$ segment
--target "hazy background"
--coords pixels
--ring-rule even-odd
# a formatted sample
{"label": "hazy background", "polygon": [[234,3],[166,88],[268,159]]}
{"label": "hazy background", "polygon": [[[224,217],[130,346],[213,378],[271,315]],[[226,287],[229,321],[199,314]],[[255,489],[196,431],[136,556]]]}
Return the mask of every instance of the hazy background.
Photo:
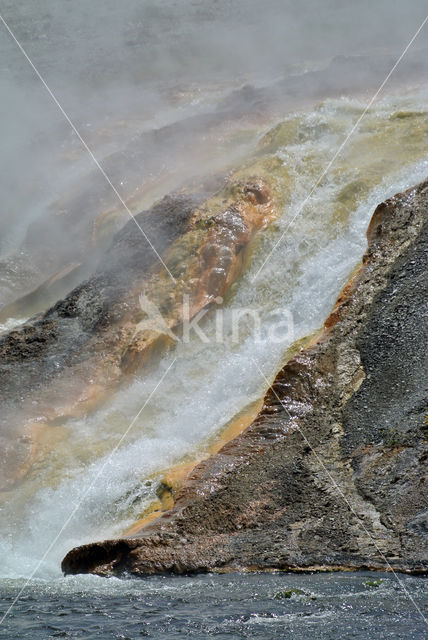
{"label": "hazy background", "polygon": [[[427,7],[425,0],[302,0],[122,0],[2,0],[0,11],[62,105],[100,159],[117,149],[121,149],[138,134],[205,109],[233,88],[245,83],[266,84],[285,73],[298,72],[324,64],[332,55],[370,52],[384,50],[400,53],[424,18]],[[30,223],[41,219],[47,208],[71,188],[78,191],[80,177],[92,170],[92,162],[5,28],[0,23],[0,138],[1,142],[0,175],[1,200],[0,219],[0,256],[5,256],[21,244]],[[426,28],[418,38],[417,47],[427,46],[428,33]],[[58,250],[68,239],[58,238]]]}

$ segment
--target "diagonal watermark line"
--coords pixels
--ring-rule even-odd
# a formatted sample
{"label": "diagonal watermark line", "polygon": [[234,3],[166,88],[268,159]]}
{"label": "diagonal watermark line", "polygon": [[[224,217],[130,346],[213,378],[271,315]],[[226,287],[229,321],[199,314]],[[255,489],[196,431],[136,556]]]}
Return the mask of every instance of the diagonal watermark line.
{"label": "diagonal watermark line", "polygon": [[[383,553],[379,548],[375,540],[371,534],[367,529],[361,517],[356,512],[342,490],[324,464],[321,458],[311,444],[299,425],[295,423],[299,432],[314,455],[318,463],[332,484],[333,487],[346,504],[349,509],[356,518],[360,526],[366,534],[371,540],[378,553],[394,576],[402,590],[414,606],[424,621],[428,626],[428,622],[420,608],[408,590]],[[252,358],[253,364],[255,365],[282,407],[292,421],[292,416],[268,380],[257,362]]]}
{"label": "diagonal watermark line", "polygon": [[92,481],[87,487],[68,517],[46,550],[44,554],[31,574],[27,579],[15,598],[0,620],[0,626],[9,614],[24,591],[39,569],[54,546],[79,509],[93,487],[104,471],[105,467],[109,464],[113,456],[122,443],[149,402],[159,387],[174,364],[177,358],[175,357],[163,374],[159,381],[153,389],[136,415],[118,441],[96,474]]}
{"label": "diagonal watermark line", "polygon": [[[0,20],[4,25],[65,118],[120,201],[123,206],[135,223],[170,276],[175,283],[175,279],[164,262],[108,177],[106,173],[49,87],[1,15]],[[28,584],[34,576],[61,535],[72,519],[91,489],[118,448],[123,441],[175,362],[175,358],[153,390],[98,472],[92,482],[85,491],[83,496],[70,515],[50,545],[42,558],[0,621],[0,626],[12,609]],[[264,262],[255,276],[254,281],[283,238],[288,229],[301,212],[308,199],[331,167],[336,159],[347,143],[364,116],[406,53],[427,21],[427,16],[375,94],[326,168],[312,188],[309,194]],[[321,459],[312,447],[301,429],[297,427],[303,437],[332,483],[357,519],[366,533],[371,538],[374,545],[385,562],[398,581],[401,587],[425,621],[423,614],[402,582],[378,547],[375,541],[367,530],[362,520],[355,512],[340,488],[324,465]],[[272,389],[281,405],[291,419],[290,414],[279,398],[274,389]],[[257,363],[253,361],[268,384],[267,380]]]}
{"label": "diagonal watermark line", "polygon": [[167,272],[175,284],[176,280],[162,258],[141,226],[134,216],[102,166],[62,106],[54,94],[41,74],[38,70],[17,38],[1,14],[0,15],[0,20],[28,62],[39,79],[62,114],[101,173],[113,191],[124,208],[136,225]]}
{"label": "diagonal watermark line", "polygon": [[405,48],[363,111],[330,161],[313,185],[305,199],[302,202],[294,216],[293,216],[278,240],[273,247],[253,278],[252,282],[255,281],[271,257],[283,240],[285,235],[290,227],[302,212],[306,204],[314,192],[335,162],[337,158],[349,141],[367,112],[382,90],[397,67],[400,63],[428,20],[428,15],[427,15]]}

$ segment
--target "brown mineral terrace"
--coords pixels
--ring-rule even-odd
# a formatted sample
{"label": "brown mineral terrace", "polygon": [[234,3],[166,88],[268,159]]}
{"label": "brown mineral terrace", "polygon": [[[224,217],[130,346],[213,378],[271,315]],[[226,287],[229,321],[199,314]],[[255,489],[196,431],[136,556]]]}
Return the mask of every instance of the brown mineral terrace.
{"label": "brown mineral terrace", "polygon": [[[95,409],[131,374],[148,365],[153,357],[174,344],[173,331],[178,332],[184,320],[192,318],[219,297],[223,296],[245,267],[247,254],[253,237],[262,230],[279,214],[282,202],[273,175],[238,177],[232,174],[222,189],[208,200],[202,195],[167,197],[136,218],[147,236],[156,242],[156,251],[163,257],[164,267],[146,238],[132,220],[117,234],[94,274],[48,310],[0,338],[0,390],[3,407],[1,422],[2,447],[1,486],[6,486],[25,475],[38,455],[37,441],[44,428],[61,424],[69,418],[82,416]],[[160,327],[147,325],[142,296],[160,309],[164,324]]]}

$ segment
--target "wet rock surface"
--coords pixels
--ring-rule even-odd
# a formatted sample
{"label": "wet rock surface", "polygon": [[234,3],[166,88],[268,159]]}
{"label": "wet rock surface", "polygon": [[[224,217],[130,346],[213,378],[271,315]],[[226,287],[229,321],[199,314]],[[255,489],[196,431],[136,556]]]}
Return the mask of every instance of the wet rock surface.
{"label": "wet rock surface", "polygon": [[[197,204],[189,198],[167,197],[151,209],[136,216],[136,221],[144,229],[145,237],[132,220],[115,236],[111,247],[101,261],[93,276],[73,289],[67,297],[59,301],[48,310],[20,328],[0,337],[1,362],[0,367],[0,392],[4,401],[19,403],[23,395],[34,391],[70,365],[77,358],[81,348],[91,340],[96,331],[113,324],[115,310],[117,317],[121,312],[115,306],[124,302],[135,282],[141,282],[150,274],[150,268],[158,265],[158,259],[150,244],[156,236],[156,249],[160,255],[179,237],[187,230],[190,218]],[[81,357],[87,358],[88,353],[81,353]],[[20,367],[14,368],[13,363],[18,363]]]}
{"label": "wet rock surface", "polygon": [[[59,425],[70,418],[86,415],[101,405],[120,384],[173,343],[176,335],[171,330],[180,328],[186,318],[185,295],[188,300],[189,320],[217,297],[223,295],[245,267],[243,255],[255,234],[266,227],[279,211],[279,205],[268,178],[248,178],[246,182],[230,176],[222,181],[223,188],[213,195],[203,189],[190,195],[177,194],[165,197],[158,203],[129,222],[115,236],[91,277],[81,283],[44,313],[36,315],[23,325],[0,337],[0,394],[2,401],[0,420],[0,488],[8,487],[26,475],[38,456],[40,432],[46,427]],[[142,304],[142,299],[153,305],[163,322],[146,323],[150,313]]]}
{"label": "wet rock surface", "polygon": [[262,569],[286,569],[295,570],[349,568],[394,569],[419,573],[427,570],[426,541],[427,536],[425,479],[427,450],[424,391],[426,328],[426,270],[428,181],[378,206],[368,229],[368,247],[361,267],[342,292],[319,338],[285,365],[266,394],[261,413],[244,433],[194,469],[177,496],[174,507],[131,537],[90,544],[70,550],[61,566],[66,573],[92,572],[102,575],[120,574],[187,573],[215,570]]}

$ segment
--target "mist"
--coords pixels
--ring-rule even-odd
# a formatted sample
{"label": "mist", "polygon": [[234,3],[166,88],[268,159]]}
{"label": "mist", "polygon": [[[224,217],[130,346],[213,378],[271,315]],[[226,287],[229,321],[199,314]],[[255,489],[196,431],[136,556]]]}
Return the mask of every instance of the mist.
{"label": "mist", "polygon": [[[406,3],[386,1],[329,2],[244,1],[129,1],[61,2],[44,0],[31,3],[2,2],[2,15],[49,86],[126,201],[134,195],[130,207],[135,213],[194,175],[208,174],[245,154],[247,147],[236,143],[232,150],[221,142],[228,124],[225,117],[212,135],[206,135],[206,121],[197,121],[202,114],[213,113],[229,93],[245,85],[268,88],[280,79],[325,67],[334,55],[400,54],[424,17],[425,3],[421,1]],[[3,259],[0,287],[0,301],[3,305],[28,292],[66,265],[78,263],[98,247],[88,241],[95,218],[110,207],[118,210],[109,234],[127,222],[127,214],[3,25],[0,30],[0,60],[2,165],[0,171],[2,206],[0,221],[0,255]],[[248,117],[247,97],[238,93],[234,102],[235,129],[248,127],[248,121],[239,124],[241,106]],[[194,117],[178,137],[171,128],[164,137],[153,138],[153,131]],[[9,282],[9,269],[24,271],[18,284]],[[415,46],[420,49],[428,44],[427,33],[421,33]],[[38,257],[40,244],[45,247],[50,265]],[[384,79],[373,69],[376,82]]]}

